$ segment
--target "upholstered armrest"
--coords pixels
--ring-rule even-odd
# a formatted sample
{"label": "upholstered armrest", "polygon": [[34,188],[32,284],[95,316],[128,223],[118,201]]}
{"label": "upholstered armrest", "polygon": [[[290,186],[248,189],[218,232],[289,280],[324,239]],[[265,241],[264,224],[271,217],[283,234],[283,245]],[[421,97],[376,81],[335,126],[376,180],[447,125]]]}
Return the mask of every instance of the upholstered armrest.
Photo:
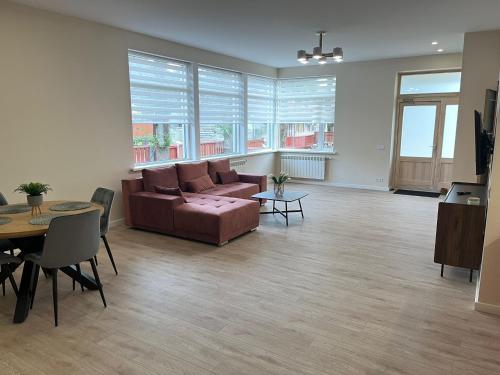
{"label": "upholstered armrest", "polygon": [[122,192],[123,206],[125,221],[126,225],[132,226],[132,222],[130,208],[130,195],[144,190],[143,179],[141,178],[133,178],[127,179],[122,180]]}
{"label": "upholstered armrest", "polygon": [[267,190],[267,177],[266,175],[246,174],[238,174],[240,182],[249,183],[251,183],[259,185],[260,192],[263,192]]}
{"label": "upholstered armrest", "polygon": [[163,230],[170,231],[174,229],[174,208],[184,203],[184,199],[180,196],[168,195],[142,191],[130,195],[131,225],[148,229],[157,230]]}

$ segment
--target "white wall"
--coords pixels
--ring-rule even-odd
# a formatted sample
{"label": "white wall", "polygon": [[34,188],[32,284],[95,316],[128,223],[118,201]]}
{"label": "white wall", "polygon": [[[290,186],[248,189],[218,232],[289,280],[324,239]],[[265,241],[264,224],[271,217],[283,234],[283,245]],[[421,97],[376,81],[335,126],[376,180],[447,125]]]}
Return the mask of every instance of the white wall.
{"label": "white wall", "polygon": [[[20,183],[37,180],[50,184],[55,190],[49,194],[49,199],[89,199],[96,186],[105,186],[121,192],[120,180],[129,176],[128,172],[133,163],[127,53],[129,48],[230,69],[274,77],[277,69],[95,23],[6,2],[0,0],[0,107],[1,111],[0,134],[0,189],[12,203],[24,200],[23,196],[11,192]],[[121,197],[118,196],[112,218],[122,217]],[[258,162],[254,165],[270,165]],[[263,156],[266,162],[270,156]]]}
{"label": "white wall", "polygon": [[[461,54],[439,55],[338,64],[314,65],[303,67],[278,69],[278,77],[283,78],[328,75],[335,74],[337,78],[335,132],[335,147],[338,153],[328,162],[326,182],[337,185],[388,189],[391,165],[391,152],[395,111],[395,98],[398,72],[456,68],[461,67]],[[383,145],[385,150],[377,150],[376,145]],[[376,181],[381,177],[383,181]]]}
{"label": "white wall", "polygon": [[498,74],[500,63],[500,30],[492,31],[466,33],[464,39],[463,61],[460,100],[457,131],[454,174],[454,181],[476,182],[475,169],[474,132],[474,109],[483,112],[485,101],[485,89],[497,89]]}

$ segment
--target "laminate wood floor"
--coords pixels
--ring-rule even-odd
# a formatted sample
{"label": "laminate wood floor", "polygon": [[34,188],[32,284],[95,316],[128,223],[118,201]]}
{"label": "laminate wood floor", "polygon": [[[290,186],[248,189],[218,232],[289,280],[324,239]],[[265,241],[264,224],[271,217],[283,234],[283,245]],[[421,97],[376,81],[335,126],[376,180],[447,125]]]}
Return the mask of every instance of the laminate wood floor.
{"label": "laminate wood floor", "polygon": [[11,323],[15,299],[9,286],[5,297],[0,297],[0,374],[275,374],[297,375],[302,374],[500,374],[500,318],[472,311],[476,283],[468,283],[468,271],[446,268],[444,278],[440,278],[440,267],[432,262],[438,199],[309,185],[289,184],[286,189],[310,191],[310,195],[303,200],[306,219],[292,213],[288,229],[280,216],[264,215],[258,230],[231,242],[222,248],[146,232],[128,229],[123,226],[113,228],[108,236],[120,273],[115,277],[103,247],[99,255],[99,268],[108,304],[105,310],[97,292],[72,291],[70,279],[60,277],[60,327],[54,328],[50,280],[40,277],[35,305],[27,321],[19,326]]}

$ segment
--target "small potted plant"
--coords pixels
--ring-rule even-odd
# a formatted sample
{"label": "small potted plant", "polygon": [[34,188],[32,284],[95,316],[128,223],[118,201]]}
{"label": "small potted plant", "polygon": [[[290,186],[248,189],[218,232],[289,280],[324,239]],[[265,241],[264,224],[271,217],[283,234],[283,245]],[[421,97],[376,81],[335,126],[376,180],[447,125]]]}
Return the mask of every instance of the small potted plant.
{"label": "small potted plant", "polygon": [[31,182],[27,184],[22,184],[13,191],[27,194],[27,201],[28,205],[32,207],[32,214],[37,211],[41,213],[40,207],[43,202],[43,194],[47,194],[47,192],[52,190],[48,184],[44,184],[39,182]]}
{"label": "small potted plant", "polygon": [[282,196],[284,192],[284,186],[286,182],[290,180],[290,176],[284,172],[279,172],[281,173],[277,176],[272,175],[270,176],[274,183],[274,193],[278,196]]}

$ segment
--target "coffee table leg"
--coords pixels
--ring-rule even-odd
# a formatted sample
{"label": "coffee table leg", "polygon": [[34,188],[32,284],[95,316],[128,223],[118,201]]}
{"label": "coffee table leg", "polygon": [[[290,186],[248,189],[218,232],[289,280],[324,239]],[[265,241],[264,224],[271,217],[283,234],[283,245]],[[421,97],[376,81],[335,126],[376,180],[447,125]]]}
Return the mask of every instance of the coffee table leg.
{"label": "coffee table leg", "polygon": [[273,200],[273,216],[275,212],[275,202],[277,201]]}
{"label": "coffee table leg", "polygon": [[302,207],[300,199],[298,201],[300,207],[300,211],[302,216],[303,219],[304,217],[304,216]]}
{"label": "coffee table leg", "polygon": [[286,226],[288,226],[288,202],[285,201],[285,210],[286,222]]}

